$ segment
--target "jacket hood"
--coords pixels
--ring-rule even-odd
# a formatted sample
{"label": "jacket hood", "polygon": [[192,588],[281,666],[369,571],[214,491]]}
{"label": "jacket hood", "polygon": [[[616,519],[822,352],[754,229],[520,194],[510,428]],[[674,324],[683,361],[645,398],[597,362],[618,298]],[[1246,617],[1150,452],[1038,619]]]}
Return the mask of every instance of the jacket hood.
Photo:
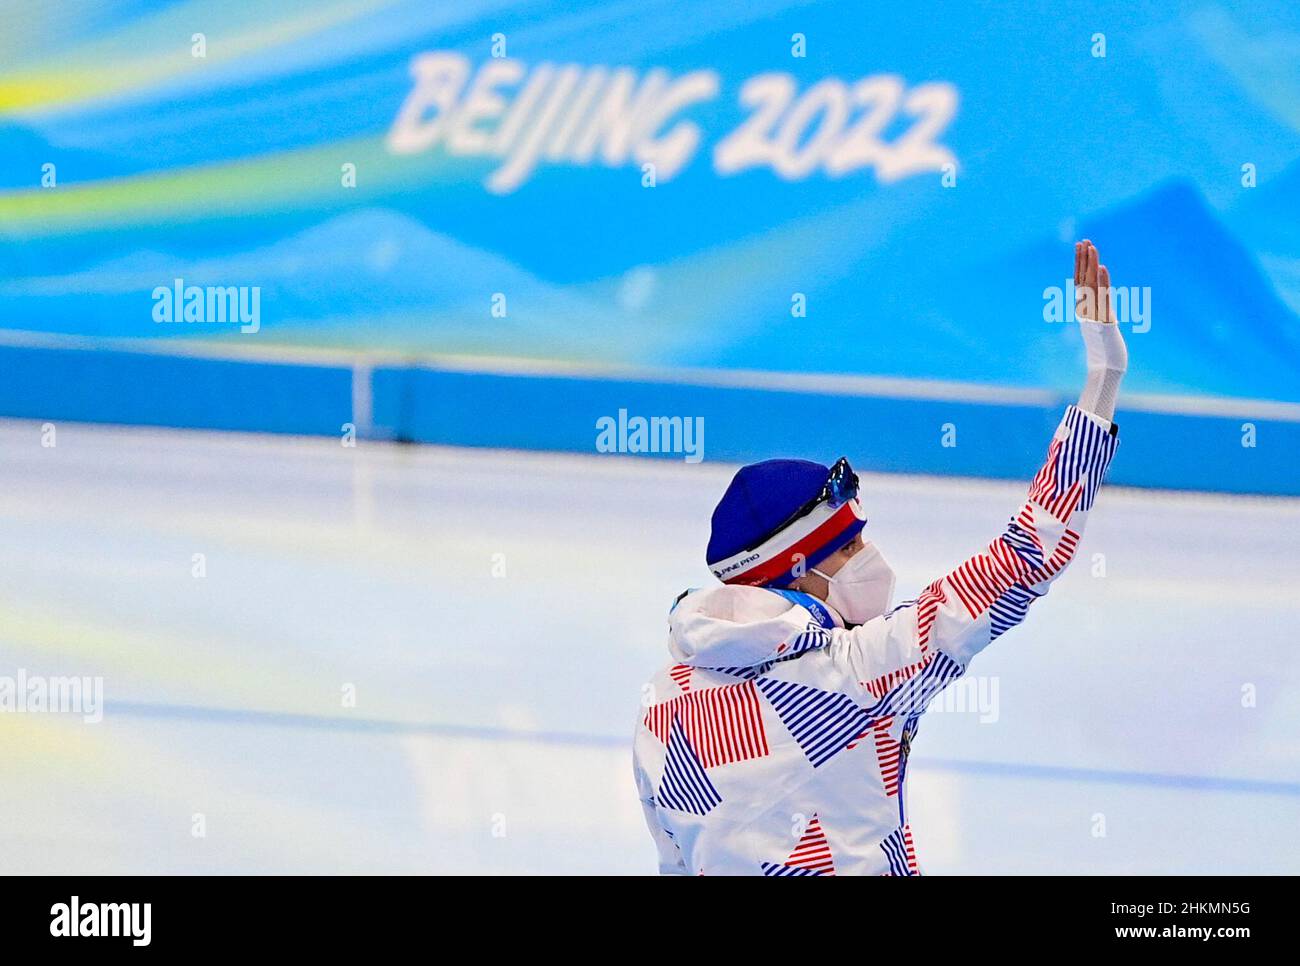
{"label": "jacket hood", "polygon": [[670,653],[677,662],[691,666],[720,668],[749,667],[781,657],[789,643],[808,628],[809,624],[844,626],[832,610],[819,602],[809,603],[825,613],[816,615],[809,609],[772,590],[738,585],[724,585],[691,592],[679,602],[670,614]]}

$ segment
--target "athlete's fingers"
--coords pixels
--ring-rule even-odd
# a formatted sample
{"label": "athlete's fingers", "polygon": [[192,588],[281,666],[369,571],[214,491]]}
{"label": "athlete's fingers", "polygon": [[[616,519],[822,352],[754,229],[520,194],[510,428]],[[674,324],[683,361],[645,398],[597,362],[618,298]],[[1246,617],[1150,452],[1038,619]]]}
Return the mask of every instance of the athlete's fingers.
{"label": "athlete's fingers", "polygon": [[1112,321],[1110,286],[1110,279],[1108,269],[1102,264],[1099,268],[1098,317],[1100,322],[1107,323]]}
{"label": "athlete's fingers", "polygon": [[1076,288],[1082,284],[1083,242],[1076,242],[1074,254],[1074,284]]}

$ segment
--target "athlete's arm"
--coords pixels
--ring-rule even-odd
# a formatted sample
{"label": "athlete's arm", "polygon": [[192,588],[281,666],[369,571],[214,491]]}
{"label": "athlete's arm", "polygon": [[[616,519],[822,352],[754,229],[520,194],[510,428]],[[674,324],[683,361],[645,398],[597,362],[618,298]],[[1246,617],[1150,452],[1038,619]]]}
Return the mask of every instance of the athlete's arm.
{"label": "athlete's arm", "polygon": [[1007,630],[1024,620],[1030,605],[1043,595],[1071,562],[1099,488],[1117,445],[1117,426],[1112,422],[1120,379],[1126,367],[1126,351],[1109,303],[1109,276],[1090,241],[1076,245],[1075,282],[1079,290],[1077,310],[1087,352],[1088,374],[1079,403],[1068,407],[1050,443],[1046,461],[1032,481],[1025,502],[988,547],[933,583],[915,600],[854,630],[838,632],[833,647],[848,661],[861,686],[882,703],[898,702],[899,708],[883,708],[881,714],[916,709],[949,680],[958,675],[973,656]]}
{"label": "athlete's arm", "polygon": [[1107,421],[1113,420],[1119,386],[1127,366],[1127,350],[1114,316],[1108,268],[1100,264],[1099,253],[1089,240],[1076,244],[1074,279],[1076,298],[1076,314],[1086,349],[1087,378],[1077,407]]}

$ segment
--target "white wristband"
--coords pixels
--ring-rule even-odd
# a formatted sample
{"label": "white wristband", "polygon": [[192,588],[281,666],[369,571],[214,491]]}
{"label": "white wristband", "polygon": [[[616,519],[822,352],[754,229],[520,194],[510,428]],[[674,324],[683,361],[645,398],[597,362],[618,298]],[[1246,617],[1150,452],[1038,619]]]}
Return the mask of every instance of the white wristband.
{"label": "white wristband", "polygon": [[1107,420],[1113,420],[1120,382],[1127,368],[1127,350],[1118,325],[1079,318],[1078,320],[1086,351],[1087,363],[1087,379],[1078,404],[1080,408]]}

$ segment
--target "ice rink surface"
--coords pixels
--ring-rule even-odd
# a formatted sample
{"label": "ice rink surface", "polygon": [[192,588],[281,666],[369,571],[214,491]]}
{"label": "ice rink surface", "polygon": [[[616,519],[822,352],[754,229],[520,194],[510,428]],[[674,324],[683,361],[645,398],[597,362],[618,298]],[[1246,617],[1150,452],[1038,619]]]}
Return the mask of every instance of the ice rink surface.
{"label": "ice rink surface", "polygon": [[[0,675],[102,675],[106,708],[99,724],[69,714],[0,713],[0,871],[29,873],[288,872],[647,873],[655,862],[632,786],[629,747],[642,684],[666,657],[666,609],[680,589],[709,580],[702,558],[710,512],[734,466],[380,444],[59,425],[55,447],[42,447],[39,423],[0,422]],[[1019,627],[976,658],[966,682],[923,720],[908,773],[918,855],[926,873],[1300,873],[1300,502],[1103,490],[1073,568]],[[903,599],[988,542],[1023,499],[1023,483],[875,476],[864,478],[869,533],[896,567]]]}

